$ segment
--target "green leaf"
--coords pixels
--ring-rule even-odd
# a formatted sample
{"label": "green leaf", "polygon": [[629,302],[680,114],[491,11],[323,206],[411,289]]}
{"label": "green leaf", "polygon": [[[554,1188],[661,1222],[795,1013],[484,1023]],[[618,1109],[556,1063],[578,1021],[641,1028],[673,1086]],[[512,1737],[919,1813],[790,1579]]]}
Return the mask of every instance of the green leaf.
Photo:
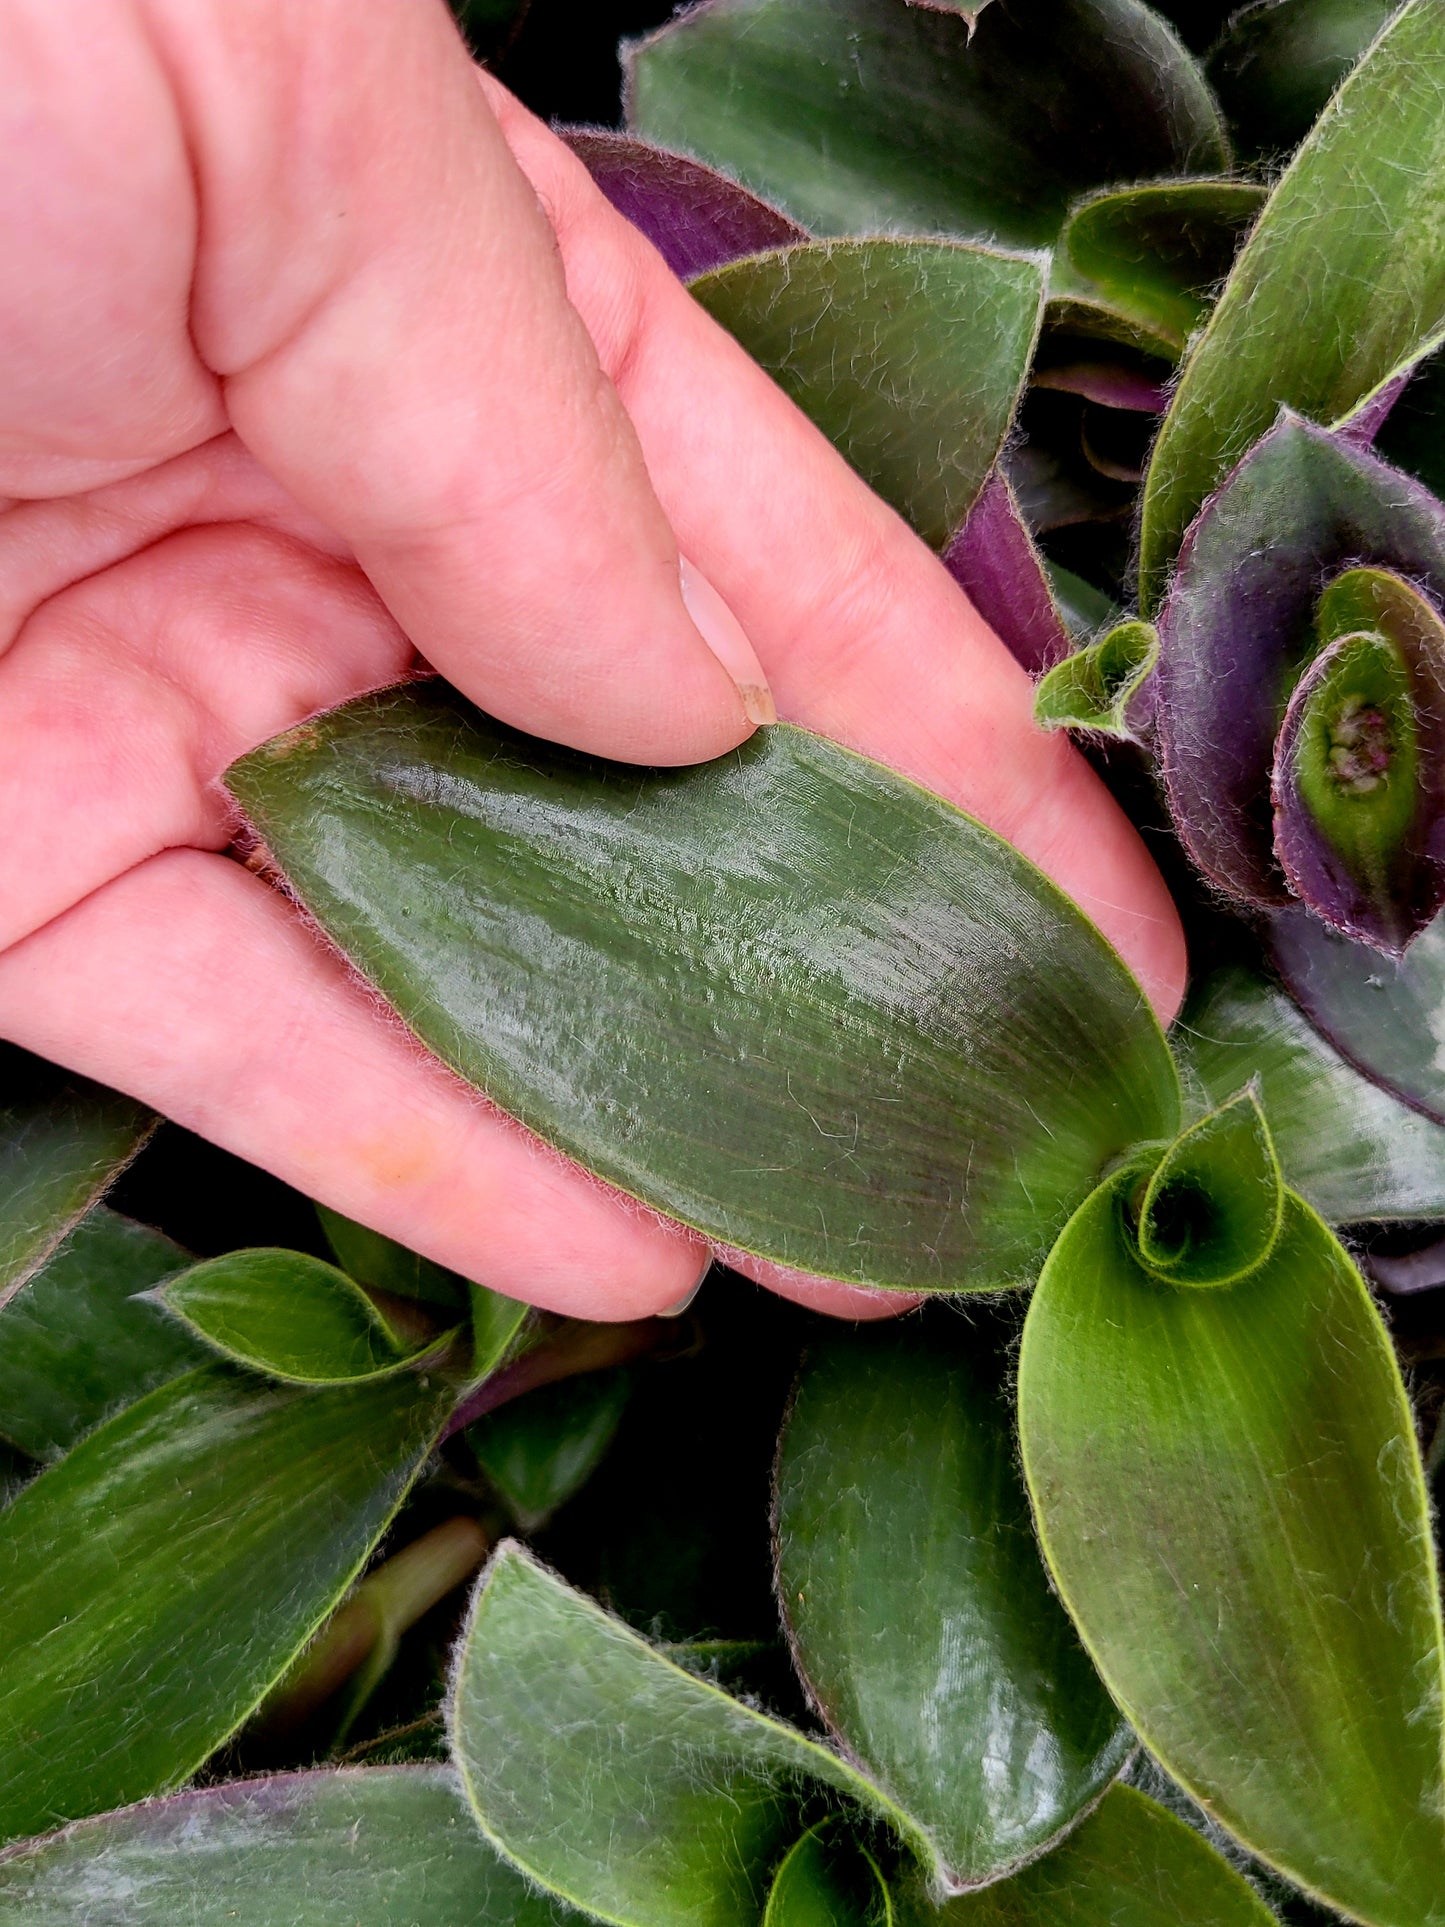
{"label": "green leaf", "polygon": [[1034,702],[1035,720],[1044,728],[1068,728],[1130,740],[1136,739],[1136,724],[1131,719],[1159,658],[1159,636],[1150,624],[1128,619],[1052,668],[1037,684]]}
{"label": "green leaf", "polygon": [[5,1601],[5,1641],[0,1663],[0,1838],[20,1835],[180,1784],[242,1722],[345,1593],[424,1461],[448,1403],[444,1388],[410,1376],[329,1392],[270,1385],[217,1364],[160,1388],[105,1425],[30,1484],[0,1517],[0,1597]]}
{"label": "green leaf", "polygon": [[59,1457],[110,1412],[207,1361],[207,1352],[152,1306],[135,1301],[137,1295],[192,1262],[188,1255],[166,1237],[101,1207],[94,1208],[0,1313],[0,1433],[37,1460]]}
{"label": "green leaf", "polygon": [[1437,1574],[1413,1421],[1386,1334],[1357,1270],[1320,1220],[1291,1194],[1271,1257],[1232,1289],[1176,1289],[1142,1268],[1126,1219],[1134,1178],[1127,1169],[1105,1182],[1076,1216],[1048,1261],[1027,1316],[1018,1379],[1024,1465],[1044,1550],[1063,1597],[1106,1683],[1150,1750],[1185,1788],[1260,1857],[1326,1903],[1376,1927],[1434,1927],[1445,1918],[1445,1662]]}
{"label": "green leaf", "polygon": [[866,1285],[973,1291],[1032,1275],[1049,1241],[1113,1155],[1178,1128],[1177,1074],[1141,990],[1091,925],[1034,867],[982,826],[898,776],[825,740],[785,726],[762,731],[727,758],[699,768],[647,773],[536,742],[488,721],[443,687],[424,684],[362,700],[267,745],[232,768],[227,781],[304,904],[431,1049],[528,1127],[616,1185],[717,1241],[803,1270]]}
{"label": "green leaf", "polygon": [[1280,1166],[1255,1086],[1250,1084],[1188,1128],[1160,1158],[1137,1200],[1131,1197],[1126,1208],[1137,1211],[1136,1237],[1140,1263],[1156,1280],[1183,1287],[1214,1289],[1239,1283],[1267,1260],[1281,1231],[1285,1194]]}
{"label": "green leaf", "polygon": [[814,1702],[846,1751],[890,1790],[928,1832],[955,1888],[995,1879],[1051,1846],[1103,1792],[1133,1745],[1051,1588],[1038,1554],[1015,1454],[1012,1404],[1002,1365],[973,1328],[947,1313],[887,1329],[828,1332],[811,1347],[779,1449],[776,1510],[779,1593],[799,1666]]}
{"label": "green leaf", "polygon": [[975,26],[955,13],[879,0],[714,0],[632,47],[627,59],[629,123],[646,138],[693,154],[739,179],[817,234],[950,234],[1027,247],[1050,245],[1077,194],[1105,182],[1214,171],[1229,165],[1227,148],[1211,96],[1195,63],[1150,8],[1133,0],[1038,0],[1027,10],[987,7]]}
{"label": "green leaf", "polygon": [[239,1927],[501,1927],[558,1927],[572,1916],[531,1889],[477,1834],[448,1769],[438,1766],[317,1771],[213,1786],[89,1819],[49,1838],[25,1843],[0,1860],[0,1927]]}
{"label": "green leaf", "polygon": [[894,1927],[890,1892],[875,1859],[844,1827],[835,1822],[822,1822],[803,1835],[782,1861],[769,1893],[761,1927]]}
{"label": "green leaf", "polygon": [[1031,1863],[1013,1878],[935,1908],[917,1893],[900,1895],[899,1927],[1274,1927],[1274,1917],[1250,1887],[1194,1830],[1133,1789],[1116,1785],[1090,1817],[1050,1854]]}
{"label": "green leaf", "polygon": [[1207,70],[1244,160],[1266,159],[1289,152],[1305,138],[1340,81],[1392,14],[1397,0],[1258,0],[1241,8],[1209,55]]}
{"label": "green leaf", "polygon": [[1445,187],[1445,14],[1433,0],[1410,0],[1343,88],[1271,196],[1186,367],[1154,451],[1145,486],[1141,543],[1141,596],[1146,616],[1156,607],[1185,530],[1208,494],[1273,422],[1282,403],[1325,425],[1348,415],[1419,355],[1445,329],[1445,232],[1437,216]]}
{"label": "green leaf", "polygon": [[1071,571],[1045,559],[1045,567],[1052,591],[1070,632],[1077,641],[1086,641],[1118,623],[1122,615],[1119,605],[1101,590]]}
{"label": "green leaf", "polygon": [[1040,261],[958,243],[876,240],[847,243],[804,244],[734,262],[692,281],[691,291],[802,408],[867,481],[934,546],[941,548],[968,513],[997,457],[1018,404],[1043,312],[1043,270]]}
{"label": "green leaf", "polygon": [[613,1441],[631,1390],[630,1376],[624,1369],[593,1374],[543,1387],[486,1415],[468,1428],[465,1436],[477,1460],[521,1532],[533,1533],[587,1482]]}
{"label": "green leaf", "polygon": [[1286,1180],[1329,1223],[1445,1218],[1445,1128],[1409,1109],[1355,1069],[1314,1029],[1285,992],[1247,969],[1231,965],[1197,986],[1174,1035],[1175,1049],[1215,1105],[1248,1080],[1256,1079]]}
{"label": "green leaf", "polygon": [[473,1384],[482,1382],[509,1360],[527,1348],[538,1322],[534,1307],[472,1281],[468,1287],[471,1316],[471,1356],[470,1375]]}
{"label": "green leaf", "polygon": [[368,1289],[454,1311],[464,1311],[469,1303],[467,1281],[394,1241],[323,1206],[316,1205],[317,1217],[339,1265],[352,1279]]}
{"label": "green leaf", "polygon": [[500,1549],[477,1592],[458,1658],[451,1711],[454,1756],[483,1832],[528,1875],[564,1898],[618,1927],[735,1927],[760,1913],[772,1868],[824,1803],[893,1822],[927,1856],[927,1844],[877,1788],[829,1750],[692,1677],[509,1542]]}
{"label": "green leaf", "polygon": [[155,1125],[155,1118],[130,1100],[60,1070],[16,1048],[0,1044],[0,1306],[43,1263],[137,1151]]}
{"label": "green leaf", "polygon": [[435,1339],[418,1349],[408,1347],[355,1282],[340,1270],[308,1255],[290,1250],[260,1248],[231,1253],[191,1266],[147,1295],[214,1351],[235,1362],[279,1380],[311,1385],[361,1381],[397,1371],[442,1341]]}

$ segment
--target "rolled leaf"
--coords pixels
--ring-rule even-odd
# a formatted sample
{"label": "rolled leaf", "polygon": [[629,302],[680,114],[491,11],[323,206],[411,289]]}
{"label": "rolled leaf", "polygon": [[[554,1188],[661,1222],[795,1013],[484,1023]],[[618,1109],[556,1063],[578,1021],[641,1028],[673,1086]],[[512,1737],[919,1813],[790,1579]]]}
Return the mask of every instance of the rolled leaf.
{"label": "rolled leaf", "polygon": [[0,1922],[5,1927],[234,1927],[358,1927],[557,1927],[577,1917],[534,1890],[487,1845],[470,1820],[450,1770],[436,1765],[305,1772],[214,1786],[107,1814],[15,1848],[0,1860]]}
{"label": "rolled leaf", "polygon": [[100,1428],[27,1487],[0,1516],[0,1596],[5,1600],[5,1642],[0,1664],[0,1837],[12,1838],[174,1787],[189,1777],[247,1716],[347,1591],[427,1455],[448,1401],[441,1387],[409,1376],[330,1392],[275,1386],[215,1365],[164,1386]]}
{"label": "rolled leaf", "polygon": [[1108,1686],[1149,1749],[1178,1781],[1253,1852],[1325,1903],[1375,1927],[1433,1927],[1445,1918],[1445,1662],[1438,1580],[1413,1420],[1387,1336],[1357,1270],[1319,1219],[1292,1193],[1270,1256],[1236,1285],[1204,1290],[1174,1287],[1144,1268],[1129,1224],[1137,1177],[1126,1169],[1100,1187],[1057,1243],[1029,1308],[1020,1362],[1019,1405],[1024,1465],[1042,1544],[1063,1598]]}
{"label": "rolled leaf", "polygon": [[542,744],[492,723],[435,684],[368,697],[271,743],[232,768],[227,781],[304,904],[428,1045],[511,1114],[602,1176],[722,1244],[851,1283],[971,1291],[1031,1275],[1054,1233],[1118,1152],[1178,1127],[1176,1073],[1141,990],[1091,925],[1025,860],[980,825],[897,776],[822,739],[780,725],[704,768],[645,773]]}
{"label": "rolled leaf", "polygon": [[1186,528],[1229,469],[1272,424],[1281,405],[1326,424],[1350,414],[1445,331],[1445,238],[1437,214],[1445,186],[1445,15],[1433,0],[1410,0],[1345,84],[1272,194],[1189,361],[1154,450],[1145,488],[1141,540],[1141,598],[1146,616],[1157,607]]}
{"label": "rolled leaf", "polygon": [[136,1297],[191,1263],[190,1256],[166,1238],[101,1206],[93,1209],[0,1314],[0,1434],[37,1460],[58,1458],[110,1413],[208,1361],[208,1351],[155,1308]]}
{"label": "rolled leaf", "polygon": [[825,1822],[809,1830],[788,1853],[773,1881],[763,1918],[763,1927],[894,1927],[891,1898],[880,1869],[870,1853],[838,1822]]}
{"label": "rolled leaf", "polygon": [[776,1509],[779,1598],[810,1696],[847,1753],[889,1789],[929,1831],[953,1891],[997,1879],[1050,1847],[1100,1797],[1133,1745],[1053,1591],[1040,1561],[1016,1461],[1012,1406],[1001,1357],[990,1355],[975,1331],[951,1316],[877,1331],[829,1332],[810,1349],[778,1452]]}
{"label": "rolled leaf", "polygon": [[1044,728],[1068,728],[1126,739],[1135,739],[1148,706],[1144,696],[1160,656],[1159,636],[1151,625],[1130,619],[1111,629],[1105,636],[1057,664],[1041,680],[1035,693],[1034,719]]}
{"label": "rolled leaf", "polygon": [[942,553],[944,564],[1021,665],[1032,674],[1042,673],[1069,653],[1071,640],[1047,570],[1020,513],[1017,500],[1001,467],[994,467],[963,524]]}
{"label": "rolled leaf", "polygon": [[1003,445],[1022,390],[1042,314],[1043,270],[1038,260],[958,243],[872,240],[852,243],[806,244],[739,262],[693,281],[692,293],[748,350],[879,493],[909,519],[924,538],[940,548],[968,514]]}
{"label": "rolled leaf", "polygon": [[1153,1280],[1181,1287],[1216,1289],[1237,1284],[1267,1262],[1280,1235],[1285,1205],[1285,1191],[1277,1154],[1254,1086],[1250,1084],[1185,1130],[1159,1160],[1136,1202],[1131,1198],[1127,1208],[1138,1213],[1134,1231],[1140,1263]]}
{"label": "rolled leaf", "polygon": [[1074,197],[1099,183],[1222,169],[1229,157],[1215,107],[1198,68],[1153,11],[1135,0],[1040,0],[1027,13],[992,5],[973,23],[962,14],[875,0],[710,0],[631,48],[627,59],[628,124],[647,139],[694,153],[774,202],[816,234],[841,235],[877,232],[952,234],[1029,247],[1051,244]]}
{"label": "rolled leaf", "polygon": [[457,1662],[450,1718],[454,1757],[483,1832],[528,1876],[595,1916],[623,1927],[734,1927],[761,1914],[772,1870],[820,1807],[847,1810],[903,1828],[926,1857],[927,1844],[887,1796],[829,1750],[735,1700],[679,1668],[511,1543],[502,1546],[478,1589]]}
{"label": "rolled leaf", "polygon": [[1305,138],[1333,92],[1394,11],[1395,0],[1256,0],[1240,9],[1209,53],[1206,71],[1228,119],[1241,159],[1256,160],[1288,153]]}
{"label": "rolled leaf", "polygon": [[618,133],[596,129],[569,130],[564,137],[610,203],[654,243],[676,275],[687,280],[742,257],[807,239],[806,231],[787,216],[725,176],[693,160]]}

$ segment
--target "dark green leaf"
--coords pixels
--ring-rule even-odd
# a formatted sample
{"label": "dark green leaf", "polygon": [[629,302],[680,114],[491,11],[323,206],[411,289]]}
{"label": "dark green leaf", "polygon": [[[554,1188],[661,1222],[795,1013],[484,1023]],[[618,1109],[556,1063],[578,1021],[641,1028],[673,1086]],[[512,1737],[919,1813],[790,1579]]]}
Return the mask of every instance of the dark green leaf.
{"label": "dark green leaf", "polygon": [[1049,1847],[1101,1795],[1132,1744],[1052,1590],[1039,1558],[1016,1460],[1012,1408],[1001,1357],[968,1325],[951,1313],[890,1328],[828,1333],[810,1351],[780,1448],[777,1479],[778,1587],[798,1663],[820,1712],[849,1754],[888,1787],[929,1832],[955,1886],[988,1882]]}
{"label": "dark green leaf", "polygon": [[1232,128],[1242,160],[1268,158],[1289,152],[1304,139],[1340,81],[1390,17],[1397,0],[1256,0],[1240,9],[1209,54],[1207,72]]}
{"label": "dark green leaf", "polygon": [[471,1315],[471,1352],[470,1377],[479,1384],[526,1347],[536,1322],[534,1308],[472,1281],[468,1286]]}
{"label": "dark green leaf", "polygon": [[1076,1216],[1047,1263],[1026,1321],[1018,1385],[1024,1464],[1044,1549],[1063,1596],[1109,1688],[1164,1767],[1255,1853],[1326,1902],[1376,1927],[1434,1927],[1445,1919],[1445,1647],[1429,1521],[1412,1417],[1384,1329],[1355,1267],[1319,1219],[1292,1194],[1272,1256],[1233,1289],[1176,1289],[1142,1269],[1125,1215],[1134,1181],[1127,1169],[1103,1185]]}
{"label": "dark green leaf", "polygon": [[1093,584],[1057,564],[1046,561],[1045,565],[1053,592],[1071,634],[1080,642],[1087,641],[1118,621],[1122,613],[1117,603]]}
{"label": "dark green leaf", "polygon": [[237,1727],[336,1605],[395,1511],[438,1431],[447,1401],[442,1387],[408,1376],[330,1392],[275,1386],[217,1365],[164,1386],[102,1427],[29,1485],[0,1517],[0,1596],[4,1601],[5,1637],[0,1666],[0,1836],[13,1837],[178,1785]]}
{"label": "dark green leaf", "polygon": [[259,750],[230,771],[232,789],[309,910],[430,1047],[513,1116],[612,1182],[720,1242],[822,1275],[881,1286],[972,1291],[1026,1276],[1112,1155],[1178,1128],[1176,1074],[1142,993],[1101,937],[1035,868],[982,826],[879,766],[795,728],[763,730],[731,756],[698,769],[646,773],[535,742],[490,722],[433,684],[364,699]]}
{"label": "dark green leaf", "polygon": [[786,1856],[772,1884],[763,1918],[763,1927],[892,1927],[892,1907],[887,1887],[875,1860],[842,1823],[824,1821],[804,1834]]}
{"label": "dark green leaf", "polygon": [[735,262],[693,281],[692,292],[784,388],[877,492],[907,517],[926,540],[940,548],[964,520],[996,459],[1017,407],[1042,314],[1043,274],[1039,261],[952,242],[871,240],[851,243],[805,244]]}
{"label": "dark green leaf", "polygon": [[154,1126],[155,1118],[130,1100],[60,1070],[12,1046],[0,1045],[0,1306],[41,1265],[140,1147]]}
{"label": "dark green leaf", "polygon": [[207,1361],[206,1351],[152,1306],[134,1297],[190,1263],[189,1255],[160,1234],[101,1207],[93,1209],[0,1314],[0,1433],[38,1460],[58,1457],[112,1411]]}
{"label": "dark green leaf", "polygon": [[629,123],[648,139],[693,153],[739,179],[818,234],[952,234],[1029,247],[1052,243],[1071,200],[1094,185],[1227,167],[1228,155],[1215,106],[1197,67],[1150,8],[1131,0],[1037,0],[1027,8],[988,6],[973,29],[962,15],[882,0],[713,0],[633,47],[629,59]]}
{"label": "dark green leaf", "polygon": [[543,1886],[618,1927],[734,1927],[759,1915],[772,1869],[821,1802],[847,1805],[907,1829],[926,1856],[927,1844],[877,1788],[827,1749],[687,1674],[510,1543],[501,1548],[479,1587],[457,1665],[451,1712],[454,1755],[484,1833]]}
{"label": "dark green leaf", "polygon": [[477,1833],[449,1770],[440,1766],[372,1768],[294,1774],[206,1788],[84,1821],[51,1838],[25,1843],[0,1860],[0,1927],[301,1927],[559,1927],[571,1915],[534,1891]]}
{"label": "dark green leaf", "polygon": [[1152,625],[1129,619],[1052,668],[1039,682],[1035,695],[1035,719],[1045,728],[1065,727],[1132,740],[1136,734],[1139,703],[1159,658],[1159,637]]}
{"label": "dark green leaf", "polygon": [[1412,361],[1445,327],[1445,232],[1437,216],[1445,185],[1445,14],[1434,0],[1411,0],[1346,84],[1270,198],[1187,365],[1155,449],[1144,492],[1140,588],[1146,615],[1156,607],[1185,530],[1226,471],[1271,426],[1282,403],[1326,425],[1348,415]]}
{"label": "dark green leaf", "polygon": [[341,1268],[360,1285],[373,1290],[454,1311],[464,1311],[468,1304],[468,1282],[392,1240],[319,1204],[315,1209],[325,1235]]}
{"label": "dark green leaf", "polygon": [[594,1374],[545,1386],[484,1416],[467,1430],[467,1442],[521,1532],[533,1533],[586,1483],[614,1439],[632,1385],[625,1369]]}

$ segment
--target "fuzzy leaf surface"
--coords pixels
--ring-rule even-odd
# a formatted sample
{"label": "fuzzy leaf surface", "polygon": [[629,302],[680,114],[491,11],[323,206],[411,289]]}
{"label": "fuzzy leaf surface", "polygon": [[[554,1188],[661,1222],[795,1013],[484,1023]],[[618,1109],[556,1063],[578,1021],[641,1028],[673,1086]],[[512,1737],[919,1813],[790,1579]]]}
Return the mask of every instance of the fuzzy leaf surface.
{"label": "fuzzy leaf surface", "polygon": [[774,378],[870,484],[934,546],[941,548],[969,512],[995,462],[1018,405],[1042,314],[1043,270],[1036,260],[959,243],[871,240],[805,244],[735,263],[692,282],[692,293]]}
{"label": "fuzzy leaf surface", "polygon": [[1159,637],[1152,625],[1129,619],[1059,663],[1042,678],[1035,693],[1035,720],[1044,728],[1064,727],[1127,739],[1135,736],[1137,718],[1146,710],[1145,691],[1159,660]]}
{"label": "fuzzy leaf surface", "polygon": [[1050,575],[1022,517],[1017,500],[1002,467],[997,465],[984,483],[966,519],[943,551],[943,562],[986,621],[1026,670],[1037,676],[1069,654],[1072,644],[1063,609]]}
{"label": "fuzzy leaf surface", "polygon": [[1242,160],[1263,159],[1289,153],[1307,136],[1332,93],[1393,12],[1396,0],[1256,0],[1240,9],[1208,54],[1207,73],[1226,114]]}
{"label": "fuzzy leaf surface", "polygon": [[836,1823],[824,1822],[806,1832],[782,1861],[770,1890],[761,1927],[893,1927],[891,1895],[874,1858]]}
{"label": "fuzzy leaf surface", "polygon": [[1198,68],[1153,10],[1133,0],[1040,0],[1026,9],[989,5],[973,27],[961,14],[879,0],[712,0],[632,47],[628,59],[628,110],[631,129],[665,146],[684,149],[735,177],[818,234],[910,233],[956,235],[1027,247],[1050,245],[1077,194],[1104,182],[1224,169],[1229,156],[1215,106]]}
{"label": "fuzzy leaf surface", "polygon": [[411,1376],[331,1392],[274,1386],[217,1364],[172,1382],[108,1422],[30,1484],[0,1516],[0,1594],[5,1600],[6,1640],[0,1667],[0,1837],[11,1838],[173,1787],[190,1775],[248,1714],[344,1594],[424,1461],[445,1409],[445,1392]]}
{"label": "fuzzy leaf surface", "polygon": [[1186,530],[1211,490],[1272,424],[1282,404],[1326,425],[1350,414],[1445,330],[1445,234],[1437,215],[1445,187],[1445,14],[1434,0],[1410,0],[1344,85],[1272,194],[1186,367],[1155,447],[1145,486],[1141,535],[1141,600],[1146,616],[1156,609]]}
{"label": "fuzzy leaf surface", "polygon": [[1047,1848],[1101,1795],[1133,1745],[1048,1581],[1037,1550],[1016,1457],[1012,1405],[1002,1365],[970,1327],[949,1316],[877,1331],[828,1332],[810,1348],[780,1446],[777,1477],[778,1590],[800,1670],[825,1721],[845,1747],[928,1828],[955,1886],[993,1881]]}
{"label": "fuzzy leaf surface", "polygon": [[1111,1155],[1177,1128],[1177,1075],[1140,989],[1102,938],[1040,873],[998,838],[936,797],[820,737],[777,725],[711,765],[649,773],[542,744],[492,723],[439,684],[366,698],[270,743],[231,769],[228,782],[304,904],[428,1046],[512,1115],[606,1179],[721,1243],[827,1276],[899,1288],[976,1289],[1027,1274]]}
{"label": "fuzzy leaf surface", "polygon": [[1112,1693],[1159,1762],[1255,1853],[1327,1903],[1375,1927],[1434,1927],[1445,1918],[1445,1653],[1435,1559],[1413,1420],[1387,1336],[1357,1270],[1320,1220],[1293,1195],[1270,1257],[1233,1288],[1174,1289],[1141,1268],[1125,1221],[1133,1180],[1127,1170],[1099,1187],[1051,1253],[1028,1313],[1020,1362],[1019,1407],[1024,1466],[1044,1551],[1068,1608]]}

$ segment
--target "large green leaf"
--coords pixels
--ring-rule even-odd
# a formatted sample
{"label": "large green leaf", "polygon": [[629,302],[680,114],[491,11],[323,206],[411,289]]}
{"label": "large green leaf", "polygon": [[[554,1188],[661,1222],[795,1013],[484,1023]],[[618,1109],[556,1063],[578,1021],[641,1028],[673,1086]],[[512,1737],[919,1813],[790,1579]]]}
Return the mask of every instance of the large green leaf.
{"label": "large green leaf", "polygon": [[[1127,1168],[1104,1184],[1074,1218],[1046,1265],[1026,1321],[1018,1384],[1023,1458],[1042,1542],[1062,1595],[1111,1691],[1165,1768],[1254,1852],[1314,1894],[1374,1927],[1437,1927],[1445,1918],[1445,1662],[1437,1574],[1413,1421],[1386,1334],[1357,1270],[1320,1220],[1293,1194],[1269,1258],[1234,1286],[1174,1287],[1143,1269],[1129,1221],[1139,1174]],[[1208,1251],[1209,1199],[1193,1223]]]}
{"label": "large green leaf", "polygon": [[101,1206],[93,1209],[0,1314],[0,1434],[37,1459],[57,1458],[112,1411],[207,1361],[206,1351],[155,1309],[134,1297],[190,1263],[188,1255],[168,1239]]}
{"label": "large green leaf", "polygon": [[1445,231],[1438,214],[1445,187],[1445,13],[1434,0],[1411,0],[1345,85],[1275,190],[1238,261],[1179,385],[1155,448],[1145,487],[1141,544],[1141,593],[1147,613],[1157,604],[1185,529],[1228,468],[1270,427],[1282,403],[1326,425],[1350,414],[1445,329]]}
{"label": "large green leaf", "polygon": [[215,1786],[85,1820],[52,1837],[22,1844],[0,1859],[0,1927],[301,1927],[558,1927],[573,1915],[534,1891],[477,1834],[448,1768],[419,1766],[320,1771]]}
{"label": "large green leaf", "polygon": [[409,1376],[330,1392],[275,1386],[219,1365],[187,1375],[131,1406],[43,1473],[0,1515],[0,1586],[6,1632],[0,1662],[0,1837],[13,1837],[178,1785],[237,1727],[338,1602],[394,1512],[428,1451],[446,1406],[443,1388]]}
{"label": "large green leaf", "polygon": [[451,1713],[454,1756],[483,1831],[510,1859],[549,1889],[617,1927],[731,1927],[759,1917],[772,1870],[820,1807],[851,1808],[907,1829],[926,1857],[927,1844],[877,1788],[829,1750],[684,1671],[509,1542],[500,1549],[478,1590],[457,1663]]}
{"label": "large green leaf", "polygon": [[741,260],[694,280],[691,291],[805,411],[877,492],[903,513],[925,539],[940,548],[962,522],[994,464],[1015,413],[1041,321],[1044,273],[1039,261],[958,243],[878,240],[802,245]]}
{"label": "large green leaf", "polygon": [[[1282,989],[1242,966],[1230,966],[1196,987],[1175,1034],[1175,1049],[1215,1104],[1255,1077],[1288,1183],[1331,1224],[1445,1218],[1445,1127],[1412,1111],[1355,1069],[1316,1031]],[[1394,970],[1371,952],[1376,969]]]}
{"label": "large green leaf", "polygon": [[134,1154],[154,1126],[154,1117],[126,1098],[68,1074],[16,1048],[0,1044],[0,1306],[40,1266]]}
{"label": "large green leaf", "polygon": [[817,234],[951,234],[1031,247],[1051,243],[1073,198],[1097,184],[1224,168],[1229,158],[1214,103],[1197,67],[1156,13],[1136,0],[1036,0],[1026,9],[990,5],[973,25],[961,15],[889,0],[712,0],[633,47],[629,59],[629,124],[650,140],[696,154],[765,196]]}
{"label": "large green leaf", "polygon": [[1099,1797],[1133,1745],[1045,1576],[1016,1463],[1012,1403],[1001,1360],[984,1335],[947,1312],[881,1332],[869,1329],[828,1334],[812,1346],[782,1440],[777,1473],[778,1587],[798,1663],[822,1715],[844,1745],[927,1828],[956,1886],[992,1880],[1045,1849]]}
{"label": "large green leaf", "polygon": [[727,758],[701,768],[648,773],[545,745],[491,723],[442,686],[426,684],[363,699],[264,746],[228,773],[232,790],[308,909],[431,1049],[522,1122],[615,1184],[721,1243],[851,1283],[935,1290],[981,1289],[1032,1274],[1050,1240],[1114,1154],[1177,1128],[1176,1072],[1141,990],[1091,925],[1033,866],[975,821],[881,767],[796,728],[765,729]]}

